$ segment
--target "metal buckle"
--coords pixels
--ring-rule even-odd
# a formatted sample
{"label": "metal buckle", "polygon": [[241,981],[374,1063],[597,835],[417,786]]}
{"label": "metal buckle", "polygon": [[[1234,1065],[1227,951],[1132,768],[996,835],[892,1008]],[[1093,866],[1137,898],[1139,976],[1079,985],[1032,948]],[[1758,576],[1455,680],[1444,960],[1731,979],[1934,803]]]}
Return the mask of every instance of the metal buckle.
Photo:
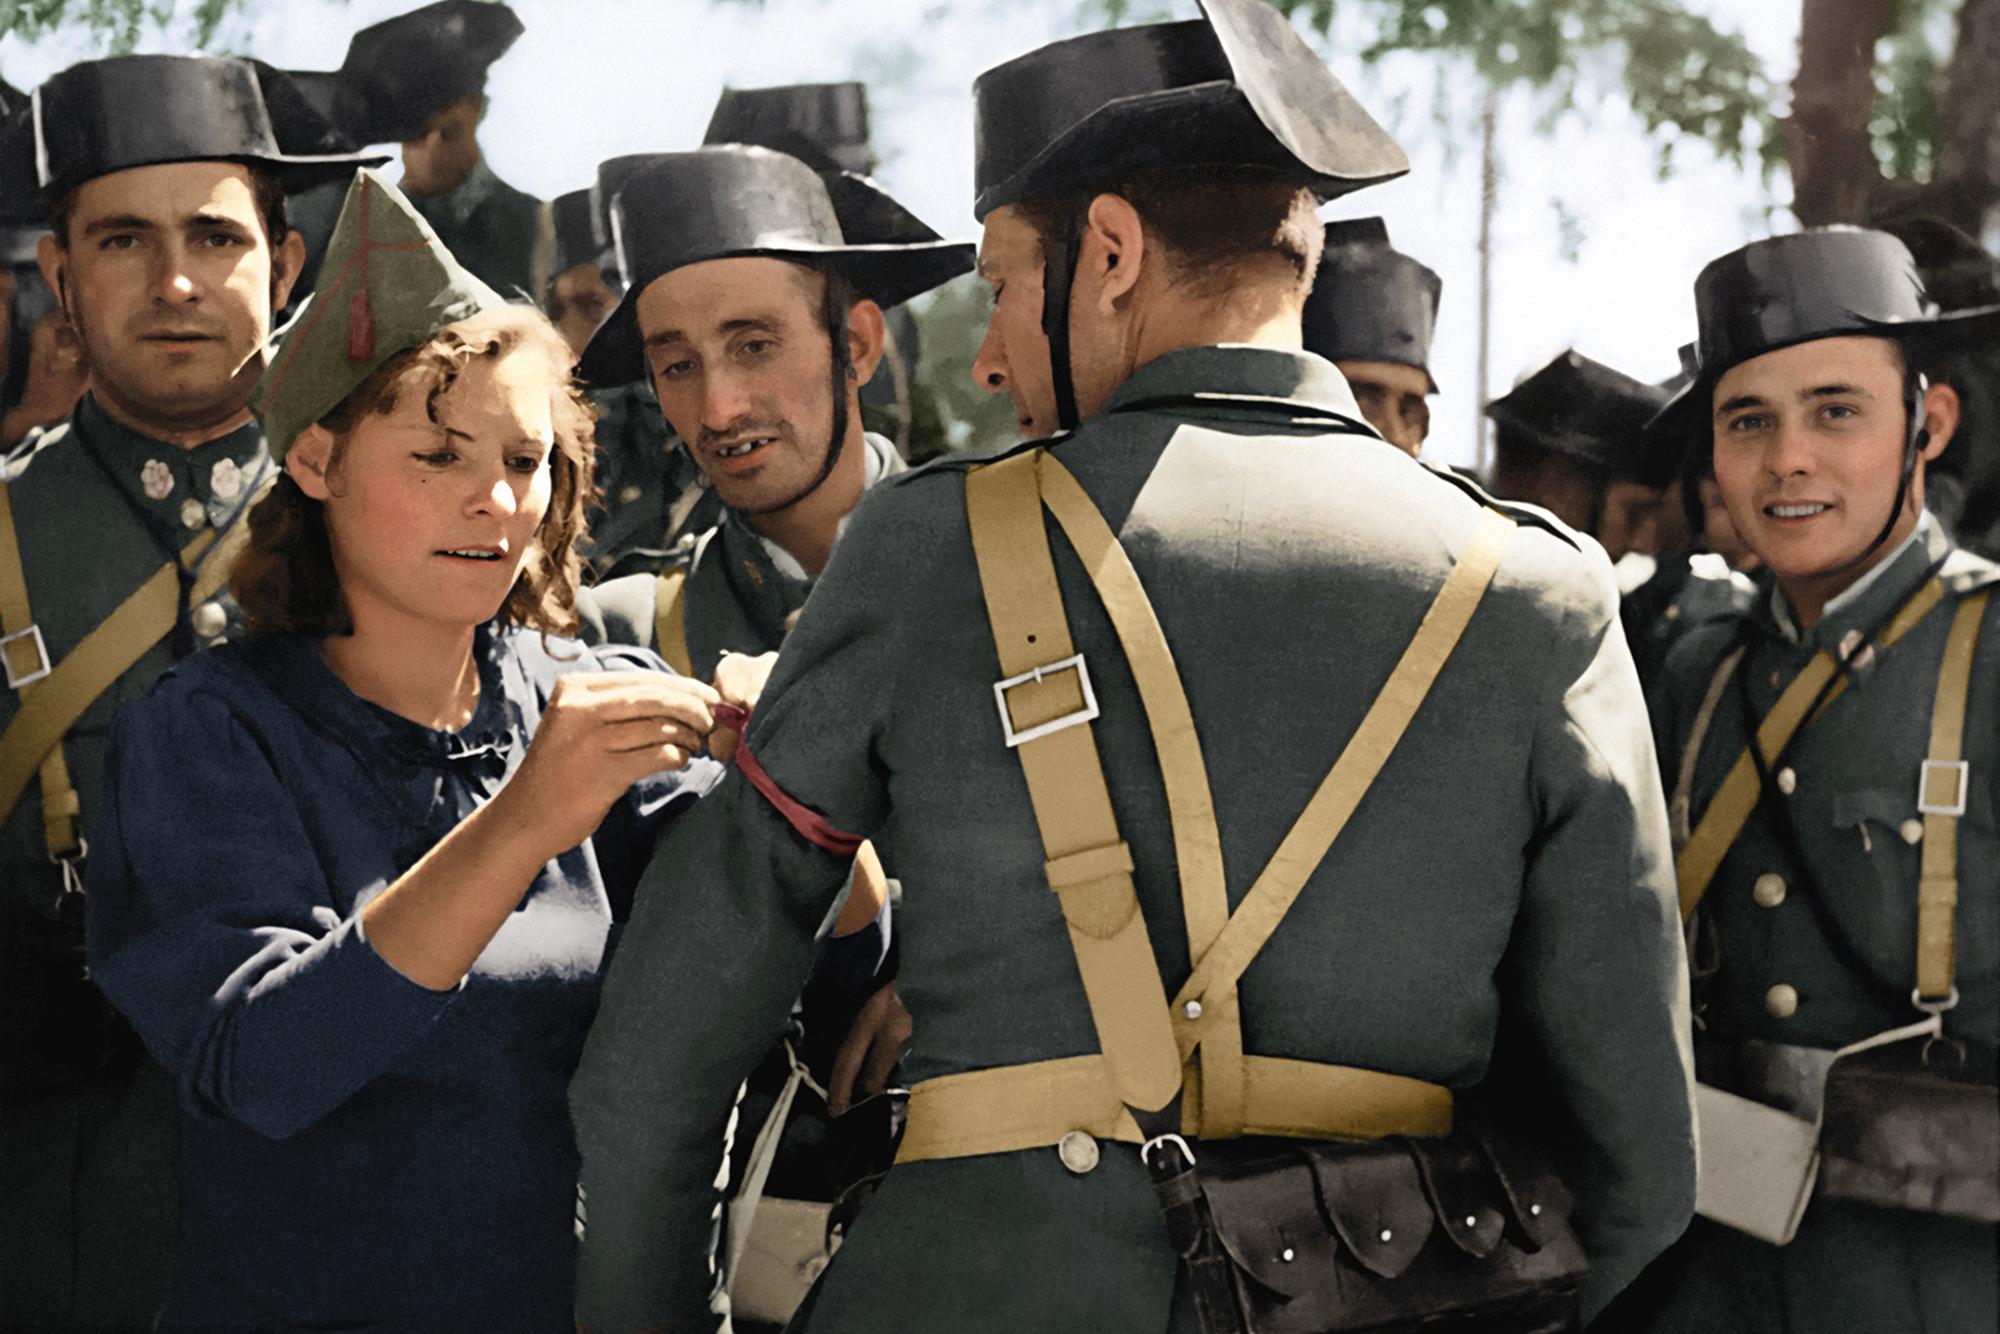
{"label": "metal buckle", "polygon": [[[1100,715],[1084,656],[1078,652],[1067,658],[1037,667],[1027,672],[996,682],[993,687],[1006,744],[1010,748],[1077,724],[1090,722]],[[1007,692],[1012,688],[1032,682],[1039,684],[1047,675],[1074,668],[1080,682],[1083,707],[1071,713],[1016,732],[1007,702]]]}
{"label": "metal buckle", "polygon": [[[0,637],[0,664],[4,664],[7,687],[16,690],[47,677],[52,670],[44,639],[38,624],[31,623],[26,629]],[[35,650],[37,666],[34,670],[24,673],[16,673],[11,648],[22,641],[32,642]]]}
{"label": "metal buckle", "polygon": [[[1964,760],[1953,762],[1925,759],[1921,764],[1917,801],[1918,809],[1922,814],[1955,817],[1963,817],[1967,808],[1966,802],[1969,786],[1969,762]],[[1954,770],[1956,778],[1955,793],[1956,799],[1954,804],[1930,804],[1926,799],[1932,773],[1937,770]]]}
{"label": "metal buckle", "polygon": [[1195,1166],[1196,1158],[1189,1144],[1179,1133],[1167,1133],[1152,1137],[1141,1146],[1140,1155],[1143,1165],[1153,1170],[1158,1170],[1152,1156],[1156,1149],[1171,1147],[1178,1149],[1185,1165],[1184,1170],[1190,1170]]}
{"label": "metal buckle", "polygon": [[1924,999],[1919,988],[1913,988],[1911,995],[1911,1002],[1916,1009],[1927,1014],[1940,1015],[1953,1009],[1959,1004],[1960,996],[1958,988],[1954,985],[1947,996],[1941,1000],[1929,1001]]}

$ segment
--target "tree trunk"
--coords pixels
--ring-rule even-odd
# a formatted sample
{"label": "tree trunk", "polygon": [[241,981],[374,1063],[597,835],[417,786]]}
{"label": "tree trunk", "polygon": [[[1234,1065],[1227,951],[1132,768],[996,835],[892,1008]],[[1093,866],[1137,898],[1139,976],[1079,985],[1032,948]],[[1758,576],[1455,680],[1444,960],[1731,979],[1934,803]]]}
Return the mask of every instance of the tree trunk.
{"label": "tree trunk", "polygon": [[1959,15],[1956,46],[1942,76],[1938,93],[1939,142],[1931,181],[1894,194],[1903,196],[1876,210],[1876,216],[1927,216],[1953,224],[1976,238],[1982,235],[1986,218],[2000,202],[2000,76],[2000,0],[1965,0]]}
{"label": "tree trunk", "polygon": [[1794,190],[1792,210],[1803,226],[1861,222],[1869,217],[1872,198],[1883,179],[1872,149],[1868,125],[1875,101],[1876,44],[1888,33],[1894,0],[1804,0],[1800,36],[1800,66],[1793,83],[1792,113],[1783,125]]}

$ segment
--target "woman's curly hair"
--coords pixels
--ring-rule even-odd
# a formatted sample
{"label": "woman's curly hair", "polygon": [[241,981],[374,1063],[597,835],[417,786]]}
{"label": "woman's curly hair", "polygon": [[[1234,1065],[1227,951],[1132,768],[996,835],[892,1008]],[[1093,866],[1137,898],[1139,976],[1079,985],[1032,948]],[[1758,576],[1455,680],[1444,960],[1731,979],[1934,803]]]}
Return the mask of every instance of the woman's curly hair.
{"label": "woman's curly hair", "polygon": [[[528,561],[500,611],[501,621],[556,634],[573,634],[579,625],[575,607],[580,568],[577,543],[586,533],[586,512],[593,499],[594,409],[573,376],[574,353],[544,316],[531,307],[511,304],[450,325],[424,344],[390,358],[318,423],[335,437],[328,472],[338,468],[348,436],[368,415],[391,413],[408,393],[424,393],[433,421],[438,400],[473,359],[523,354],[543,357],[549,368],[555,446],[550,456],[551,497]],[[248,542],[234,565],[230,586],[251,635],[294,633],[319,637],[352,633],[352,620],[340,587],[321,502],[307,496],[284,472],[248,515]]]}

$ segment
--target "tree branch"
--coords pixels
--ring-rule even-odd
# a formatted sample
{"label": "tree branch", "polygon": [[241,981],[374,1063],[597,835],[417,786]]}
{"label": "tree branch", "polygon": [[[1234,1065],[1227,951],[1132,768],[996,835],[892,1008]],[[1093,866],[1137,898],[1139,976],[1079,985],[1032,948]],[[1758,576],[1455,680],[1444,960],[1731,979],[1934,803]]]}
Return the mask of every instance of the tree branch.
{"label": "tree branch", "polygon": [[1804,226],[1863,222],[1869,215],[1871,198],[1883,179],[1873,152],[1868,126],[1875,101],[1876,44],[1889,32],[1893,0],[1804,0],[1800,38],[1800,67],[1793,84],[1792,114],[1783,125],[1794,189],[1792,210]]}

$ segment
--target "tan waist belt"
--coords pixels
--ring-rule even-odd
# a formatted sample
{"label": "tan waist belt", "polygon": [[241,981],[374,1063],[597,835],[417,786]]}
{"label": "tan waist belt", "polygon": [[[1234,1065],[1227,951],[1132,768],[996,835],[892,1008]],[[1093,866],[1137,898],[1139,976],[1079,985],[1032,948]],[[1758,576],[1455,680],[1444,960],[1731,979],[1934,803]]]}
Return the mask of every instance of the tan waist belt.
{"label": "tan waist belt", "polygon": [[[1138,1144],[1145,1138],[1114,1089],[1104,1057],[1089,1055],[973,1071],[924,1081],[911,1089],[908,1122],[896,1161],[900,1163],[1051,1147],[1078,1130],[1096,1139]],[[1242,1135],[1312,1139],[1369,1139],[1392,1135],[1437,1136],[1450,1132],[1454,1115],[1451,1091],[1416,1079],[1351,1067],[1245,1054]],[[1194,1109],[1184,1108],[1185,1133],[1195,1134]]]}

